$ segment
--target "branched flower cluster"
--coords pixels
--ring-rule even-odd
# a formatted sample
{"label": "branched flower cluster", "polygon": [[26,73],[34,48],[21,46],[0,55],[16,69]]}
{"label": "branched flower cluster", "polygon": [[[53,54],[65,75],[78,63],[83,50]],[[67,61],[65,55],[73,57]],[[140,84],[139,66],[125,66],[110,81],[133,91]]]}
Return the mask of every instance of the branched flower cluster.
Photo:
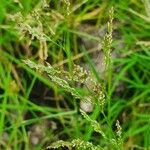
{"label": "branched flower cluster", "polygon": [[57,149],[61,147],[76,148],[76,149],[89,150],[102,150],[104,149],[99,146],[96,146],[91,143],[92,142],[87,142],[83,141],[80,139],[75,139],[69,142],[66,142],[61,140],[56,142],[51,145],[52,146],[47,147],[48,150],[51,149]]}
{"label": "branched flower cluster", "polygon": [[[45,74],[53,82],[57,85],[61,87],[66,91],[72,94],[73,97],[80,100],[91,103],[91,104],[101,106],[101,111],[103,115],[104,112],[103,110],[106,100],[104,92],[104,88],[106,88],[101,85],[95,80],[93,78],[91,74],[78,65],[73,65],[73,69],[71,73],[67,72],[67,71],[54,68],[54,67],[47,63],[47,65],[45,66],[41,64],[37,64],[29,60],[24,60],[24,63],[28,65],[30,68],[35,69],[40,72]],[[86,120],[90,122],[92,127],[93,127],[94,131],[102,135],[102,136],[109,144],[113,145],[119,150],[121,146],[122,148],[121,129],[121,125],[120,127],[119,121],[117,121],[116,126],[117,126],[117,130],[116,135],[117,133],[117,138],[109,139],[102,129],[102,126],[95,120],[91,119],[89,115],[88,115],[82,110],[80,110],[81,113]],[[53,148],[56,149],[62,147],[66,147],[71,148],[71,147],[79,149],[88,150],[104,150],[99,145],[95,146],[92,143],[83,141],[79,139],[75,139],[70,142],[66,142],[61,140],[51,144],[52,145],[47,148],[49,149]],[[111,9],[110,12],[110,20],[108,23],[108,32],[105,36],[103,42],[103,48],[104,54],[106,58],[105,62],[106,64],[106,69],[109,69],[110,61],[110,56],[112,40],[112,31],[113,13],[113,9]],[[69,83],[73,81],[84,85],[86,86],[89,93],[84,94],[79,92],[75,87],[73,87],[71,83]],[[36,32],[27,25],[26,28],[28,28],[28,32],[29,31],[38,38],[38,34],[36,34]],[[20,18],[20,22],[22,22],[21,16],[18,13],[18,18]],[[69,1],[65,1],[68,5],[69,7]]]}
{"label": "branched flower cluster", "polygon": [[117,119],[116,124],[117,129],[116,133],[118,137],[117,138],[117,143],[121,148],[123,144],[122,136],[121,138],[122,130],[122,129],[118,120]]}
{"label": "branched flower cluster", "polygon": [[[60,22],[62,22],[63,18],[65,18],[61,15],[55,14],[52,13],[51,9],[47,9],[49,6],[49,4],[47,0],[40,0],[37,4],[28,14],[24,15],[23,14],[21,11],[17,13],[13,14],[8,14],[7,17],[8,20],[13,22],[14,23],[15,23],[14,29],[18,32],[20,36],[20,40],[24,39],[24,37],[28,37],[28,41],[29,47],[32,41],[33,40],[37,40],[39,43],[39,47],[38,54],[39,52],[39,57],[42,62],[47,59],[48,55],[48,51],[47,44],[48,41],[52,41],[50,37],[46,35],[52,35],[52,37],[55,33],[55,31]],[[23,7],[19,1],[14,2],[18,4],[23,10]]]}
{"label": "branched flower cluster", "polygon": [[47,66],[45,66],[41,64],[37,64],[29,60],[24,60],[24,63],[28,65],[29,67],[37,70],[46,74],[51,80],[52,81],[56,84],[62,87],[63,87],[63,89],[72,94],[73,97],[74,95],[74,98],[79,99],[83,101],[88,102],[95,104],[97,104],[97,100],[99,101],[100,105],[104,105],[104,101],[105,97],[101,89],[96,82],[92,82],[94,83],[94,89],[91,89],[91,92],[95,92],[93,96],[89,95],[82,95],[73,87],[69,84],[70,79],[71,80],[82,83],[84,82],[85,83],[87,79],[91,80],[92,79],[88,77],[87,71],[84,71],[83,68],[76,65],[74,65],[73,74],[74,75],[69,74],[68,72],[63,70],[63,71],[58,69],[54,69],[51,65],[47,63]]}
{"label": "branched flower cluster", "polygon": [[94,130],[94,131],[100,133],[105,139],[106,137],[106,136],[104,132],[103,132],[101,127],[99,123],[95,120],[91,119],[83,110],[80,110],[81,114],[83,115],[86,120],[90,122]]}
{"label": "branched flower cluster", "polygon": [[105,58],[105,68],[108,69],[109,69],[109,67],[111,59],[111,49],[113,38],[112,40],[113,25],[113,17],[114,13],[113,6],[110,10],[109,15],[109,21],[107,25],[107,30],[108,30],[104,37],[102,44],[104,54]]}
{"label": "branched flower cluster", "polygon": [[70,4],[69,0],[63,0],[66,5],[67,13],[68,16],[71,12],[70,11]]}
{"label": "branched flower cluster", "polygon": [[75,65],[74,63],[72,74],[72,78],[73,80],[78,82],[79,80],[80,82],[81,83],[85,83],[88,78],[88,72],[78,65]]}

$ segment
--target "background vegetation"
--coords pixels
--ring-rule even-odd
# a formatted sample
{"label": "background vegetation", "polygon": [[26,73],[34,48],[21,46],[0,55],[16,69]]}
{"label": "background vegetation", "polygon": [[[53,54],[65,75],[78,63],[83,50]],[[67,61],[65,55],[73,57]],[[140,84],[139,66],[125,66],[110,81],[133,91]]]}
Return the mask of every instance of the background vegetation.
{"label": "background vegetation", "polygon": [[[62,140],[69,141],[80,138],[85,141],[90,141],[95,145],[99,145],[105,149],[113,149],[111,145],[107,142],[93,130],[89,121],[80,114],[79,110],[83,105],[87,107],[88,105],[77,100],[69,93],[49,80],[46,76],[26,66],[22,60],[29,59],[41,64],[45,64],[45,61],[49,63],[56,69],[67,70],[71,75],[74,63],[79,65],[91,72],[93,76],[100,85],[106,86],[105,93],[107,98],[104,110],[108,120],[102,115],[99,107],[95,107],[89,106],[89,109],[85,108],[85,110],[92,119],[97,121],[101,124],[105,134],[111,139],[113,135],[108,128],[109,125],[113,131],[117,133],[116,125],[116,121],[119,120],[121,128],[121,137],[124,149],[150,149],[150,74],[150,2],[147,0],[109,0],[51,0],[47,1],[41,0],[0,0],[0,149],[13,150],[31,149],[38,150],[44,149],[52,143],[58,140]],[[109,11],[112,6],[114,7],[113,34],[113,39],[111,55],[111,59],[112,65],[105,75],[105,66],[103,60],[102,45],[104,36],[107,32],[107,23],[109,20]],[[81,84],[72,83],[79,93],[86,93],[85,87]]]}

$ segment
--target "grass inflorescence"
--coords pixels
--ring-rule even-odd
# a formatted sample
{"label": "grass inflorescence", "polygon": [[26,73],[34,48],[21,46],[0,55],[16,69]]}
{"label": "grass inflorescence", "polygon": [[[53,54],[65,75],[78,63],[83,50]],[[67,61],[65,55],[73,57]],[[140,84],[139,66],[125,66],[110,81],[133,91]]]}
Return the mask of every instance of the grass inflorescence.
{"label": "grass inflorescence", "polygon": [[44,149],[90,149],[95,150],[108,149],[112,150],[135,149],[150,149],[150,105],[149,101],[150,87],[149,79],[150,65],[150,44],[149,40],[150,20],[150,4],[148,0],[107,1],[97,0],[93,1],[87,0],[79,0],[75,1],[71,0],[33,0],[1,0],[0,3],[0,105],[0,149],[26,150],[33,149],[37,150]]}

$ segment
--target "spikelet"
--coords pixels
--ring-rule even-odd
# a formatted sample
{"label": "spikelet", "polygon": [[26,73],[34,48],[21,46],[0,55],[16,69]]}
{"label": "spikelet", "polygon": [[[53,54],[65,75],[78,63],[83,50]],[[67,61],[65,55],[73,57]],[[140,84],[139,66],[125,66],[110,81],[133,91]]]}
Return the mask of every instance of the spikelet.
{"label": "spikelet", "polygon": [[124,149],[122,148],[123,146],[123,142],[121,134],[122,134],[122,128],[121,128],[119,120],[117,120],[116,123],[117,131],[116,129],[117,139],[117,143],[119,148],[120,146],[120,149]]}
{"label": "spikelet", "polygon": [[95,85],[94,91],[91,88],[91,92],[96,92],[93,94],[96,96],[87,95],[83,95],[79,93],[76,89],[69,84],[70,79],[71,80],[76,81],[80,83],[83,83],[88,79],[87,72],[83,70],[84,69],[76,65],[75,66],[74,64],[75,68],[73,71],[73,76],[72,76],[67,72],[66,71],[53,68],[50,64],[47,63],[47,66],[45,66],[41,64],[37,64],[29,60],[23,60],[23,62],[31,68],[34,69],[38,70],[38,71],[46,74],[51,80],[52,81],[59,86],[60,86],[66,91],[72,94],[73,97],[80,100],[94,104],[98,104],[99,103],[100,105],[104,105],[104,101],[105,97],[103,93],[95,82],[94,87]]}
{"label": "spikelet", "polygon": [[107,30],[108,30],[104,37],[102,44],[102,46],[105,58],[104,60],[105,64],[105,68],[106,70],[109,69],[111,62],[111,49],[113,38],[112,39],[113,25],[113,21],[114,11],[113,6],[110,10],[109,15],[109,21],[107,25]]}
{"label": "spikelet", "polygon": [[66,5],[67,15],[70,15],[71,11],[70,10],[70,4],[69,0],[63,0]]}
{"label": "spikelet", "polygon": [[86,120],[90,122],[95,132],[100,133],[106,140],[106,135],[105,134],[102,130],[101,126],[100,125],[97,121],[90,118],[84,111],[80,109],[80,111],[83,116]]}
{"label": "spikelet", "polygon": [[51,149],[57,149],[61,147],[76,148],[76,149],[89,150],[103,150],[103,148],[102,147],[93,145],[91,142],[87,142],[80,139],[75,139],[69,142],[67,142],[60,140],[51,144],[52,145],[47,147],[48,150]]}

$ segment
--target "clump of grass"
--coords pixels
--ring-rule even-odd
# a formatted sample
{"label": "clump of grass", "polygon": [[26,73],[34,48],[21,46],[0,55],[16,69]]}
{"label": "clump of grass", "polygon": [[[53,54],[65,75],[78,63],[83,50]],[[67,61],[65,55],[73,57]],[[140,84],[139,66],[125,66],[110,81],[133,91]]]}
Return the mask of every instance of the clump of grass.
{"label": "clump of grass", "polygon": [[[104,112],[104,109],[105,103],[108,103],[105,94],[107,95],[108,94],[101,89],[105,89],[107,88],[101,86],[90,74],[90,72],[88,73],[81,67],[75,64],[72,73],[70,73],[66,71],[58,69],[56,69],[49,64],[47,62],[47,66],[45,66],[41,64],[37,64],[29,60],[24,60],[24,64],[25,63],[31,68],[35,69],[40,72],[43,73],[53,82],[64,89],[65,91],[70,92],[75,99],[78,99],[82,101],[88,102],[99,107],[101,112],[106,120],[109,129],[112,133],[113,134],[113,138],[107,137],[101,126],[97,121],[92,119],[82,110],[80,110],[81,113],[86,120],[90,122],[95,132],[99,133],[107,142],[108,144],[112,144],[115,148],[119,150],[123,149],[121,134],[121,128],[118,120],[116,124],[117,128],[117,132],[113,133],[112,127],[110,126],[109,121],[107,117]],[[110,15],[110,16],[108,24],[108,32],[105,36],[103,40],[103,49],[105,57],[105,72],[109,74],[109,72],[111,68],[111,53],[113,22],[113,8],[109,11]],[[94,150],[103,149],[100,144],[95,146],[91,143],[84,141],[80,139],[72,140],[74,141],[66,142],[62,141],[58,141],[49,146],[48,149],[52,148],[67,147],[77,147],[77,149],[89,149]],[[72,81],[80,83],[86,85],[87,82],[91,82],[92,88],[88,88],[88,90],[89,94],[84,95],[80,93],[71,85],[70,81]],[[109,77],[108,80],[110,80]]]}
{"label": "clump of grass", "polygon": [[[71,143],[73,139],[79,139],[84,142],[90,141],[93,145],[100,145],[105,149],[117,149],[116,140],[120,148],[123,143],[124,149],[149,149],[150,145],[150,131],[149,86],[150,59],[149,44],[149,32],[150,28],[149,23],[149,8],[150,2],[146,0],[140,1],[136,0],[122,1],[118,1],[117,4],[115,0],[107,1],[98,1],[78,0],[74,1],[60,0],[51,1],[47,0],[24,0],[20,1],[16,0],[1,0],[0,3],[0,82],[0,138],[0,149],[12,149],[16,150],[21,149],[41,149],[54,141],[61,139],[67,140]],[[105,20],[107,10],[113,4],[116,9],[113,36],[113,48],[119,57],[112,59],[110,58],[111,51],[105,51],[104,46],[107,50],[107,38],[103,38],[106,42],[102,42],[103,48],[103,53],[105,53],[105,62],[106,68],[103,84],[92,76],[94,74],[96,77],[100,75],[94,71],[95,67],[90,57],[93,52],[97,51],[97,47],[90,49],[86,47],[85,51],[81,54],[83,42],[79,41],[85,38],[90,42],[93,41],[99,42],[99,32],[102,36],[106,26],[102,25]],[[38,64],[43,64],[48,55],[48,61],[55,67],[51,70],[55,72],[56,80],[62,79],[67,82],[66,87],[72,88],[72,92],[76,93],[77,97],[66,94],[65,89],[61,86],[55,86],[44,71],[35,71],[24,65],[20,60],[27,58],[31,60],[38,60]],[[48,126],[48,129],[43,131],[46,136],[42,138],[37,145],[32,146],[30,139],[31,126],[35,127],[39,123],[46,125],[45,120],[49,122],[54,121],[59,132],[55,134],[55,129]],[[93,106],[91,113],[86,113],[81,111],[83,115],[78,115],[78,111],[79,99],[90,102]],[[85,71],[82,67],[73,64],[72,60],[79,61],[85,56],[88,64],[93,73],[91,76],[89,71]],[[43,95],[44,92],[38,92],[39,84],[43,84],[41,90],[51,88],[47,91],[51,93],[52,88],[54,95]],[[101,106],[98,105],[98,94],[105,98],[100,100]],[[67,63],[69,67],[69,72],[62,69]],[[115,72],[112,73],[112,61],[115,61],[114,66]],[[79,79],[82,87],[75,86]],[[27,119],[25,115],[29,113],[33,114]],[[38,95],[35,100],[34,92]],[[88,82],[92,83],[92,86],[88,86]],[[115,120],[119,120],[122,127],[121,129],[118,121]],[[63,125],[63,130],[58,127]],[[56,102],[56,106],[50,103]],[[97,32],[96,36],[92,30]],[[106,33],[108,38],[110,32]],[[53,67],[47,64],[46,67]],[[58,70],[57,66],[62,68]],[[51,134],[47,134],[50,130]]]}

